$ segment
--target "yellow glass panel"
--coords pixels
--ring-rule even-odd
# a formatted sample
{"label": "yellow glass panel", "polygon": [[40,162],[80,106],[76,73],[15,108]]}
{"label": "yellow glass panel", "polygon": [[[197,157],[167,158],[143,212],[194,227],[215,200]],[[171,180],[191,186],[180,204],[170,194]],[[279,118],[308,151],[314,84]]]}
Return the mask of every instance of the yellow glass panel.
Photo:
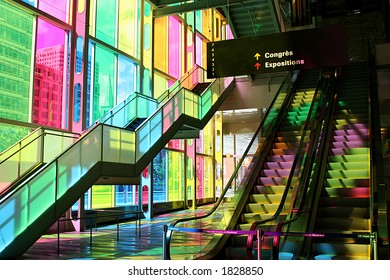
{"label": "yellow glass panel", "polygon": [[154,61],[155,67],[163,72],[167,73],[168,71],[168,17],[164,17],[160,18],[156,18],[155,21],[154,47]]}
{"label": "yellow glass panel", "polygon": [[80,0],[78,1],[78,5],[77,9],[79,14],[84,13],[85,9],[85,0]]}
{"label": "yellow glass panel", "polygon": [[96,32],[96,0],[90,0],[90,17],[89,22],[90,24],[89,29],[89,33],[91,36],[95,36]]}
{"label": "yellow glass panel", "polygon": [[137,38],[138,34],[137,21],[137,1],[129,1],[119,0],[119,14],[118,35],[119,39],[118,48],[126,53],[135,57],[137,56]]}
{"label": "yellow glass panel", "polygon": [[114,189],[112,185],[95,185],[93,186],[92,187],[92,208],[97,209],[95,208],[100,208],[113,207]]}

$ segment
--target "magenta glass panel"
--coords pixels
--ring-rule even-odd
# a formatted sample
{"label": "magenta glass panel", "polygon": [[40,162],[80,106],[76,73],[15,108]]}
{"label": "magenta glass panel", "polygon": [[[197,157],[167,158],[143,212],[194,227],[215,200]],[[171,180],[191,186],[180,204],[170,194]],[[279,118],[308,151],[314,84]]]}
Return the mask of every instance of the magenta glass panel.
{"label": "magenta glass panel", "polygon": [[36,57],[34,81],[33,114],[33,122],[38,124],[52,127],[61,128],[63,119],[62,106],[63,99],[65,100],[63,87],[64,83],[64,72],[67,62],[67,49],[65,43],[66,34],[64,30],[58,28],[43,20],[39,19],[38,20],[36,48]]}
{"label": "magenta glass panel", "polygon": [[199,36],[196,36],[196,64],[202,66],[202,58],[203,52],[202,45],[203,47],[202,40]]}
{"label": "magenta glass panel", "polygon": [[196,198],[199,199],[204,198],[204,158],[201,156],[197,156],[196,159]]}
{"label": "magenta glass panel", "polygon": [[183,149],[182,146],[182,140],[180,139],[176,139],[178,140],[170,140],[167,145],[168,147],[169,148],[181,150]]}
{"label": "magenta glass panel", "polygon": [[168,41],[168,74],[178,79],[181,77],[181,39],[182,41],[181,34],[181,23],[173,17],[169,17]]}
{"label": "magenta glass panel", "polygon": [[45,1],[40,0],[39,2],[38,0],[38,8],[43,11],[65,22],[68,22],[67,9],[68,11],[69,0],[43,0]]}

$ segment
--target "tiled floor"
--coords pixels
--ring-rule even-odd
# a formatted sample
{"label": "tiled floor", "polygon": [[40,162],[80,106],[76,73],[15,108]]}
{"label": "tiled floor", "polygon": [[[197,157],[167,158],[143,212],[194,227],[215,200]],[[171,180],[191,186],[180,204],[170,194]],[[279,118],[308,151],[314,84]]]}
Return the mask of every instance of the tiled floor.
{"label": "tiled floor", "polygon": [[[192,210],[185,210],[157,216],[150,220],[142,220],[141,225],[141,231],[138,235],[134,222],[124,223],[120,224],[119,229],[119,239],[117,233],[117,225],[105,226],[92,230],[92,236],[89,229],[84,232],[71,232],[61,233],[59,239],[57,234],[44,235],[22,256],[18,259],[29,260],[108,260],[112,259],[155,260],[161,260],[163,249],[163,227],[180,218],[190,215],[207,211],[211,206],[207,206]],[[191,240],[186,240],[185,246],[176,246],[175,251],[176,258],[181,252],[186,253],[191,246]],[[183,256],[183,259],[187,257]]]}

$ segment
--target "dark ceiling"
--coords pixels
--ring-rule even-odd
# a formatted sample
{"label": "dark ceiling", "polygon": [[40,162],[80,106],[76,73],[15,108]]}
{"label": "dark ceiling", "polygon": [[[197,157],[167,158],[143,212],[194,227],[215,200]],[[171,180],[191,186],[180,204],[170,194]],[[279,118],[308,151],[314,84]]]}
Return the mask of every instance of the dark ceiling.
{"label": "dark ceiling", "polygon": [[[226,18],[231,28],[235,38],[263,35],[277,33],[293,28],[312,24],[313,18],[317,16],[322,17],[344,17],[351,14],[372,12],[381,10],[383,0],[297,0],[293,1],[289,0],[201,0],[194,1],[186,0],[149,0],[157,7],[153,16],[158,17],[175,14],[210,8],[218,9]],[[280,26],[280,22],[283,22],[283,26]],[[294,2],[294,6],[290,3]],[[283,17],[283,21],[279,20]],[[279,3],[276,6],[275,2]]]}

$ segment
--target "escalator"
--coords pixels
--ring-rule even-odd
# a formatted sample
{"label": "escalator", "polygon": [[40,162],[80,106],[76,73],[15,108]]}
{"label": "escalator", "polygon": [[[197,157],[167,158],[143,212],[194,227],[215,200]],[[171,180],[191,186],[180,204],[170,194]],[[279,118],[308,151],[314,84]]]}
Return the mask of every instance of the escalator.
{"label": "escalator", "polygon": [[[194,258],[199,259],[247,259],[247,235],[234,234],[236,230],[250,231],[256,221],[260,222],[270,220],[267,226],[274,226],[276,222],[286,217],[288,211],[291,211],[292,193],[287,185],[287,179],[290,175],[293,162],[297,154],[301,154],[309,140],[310,130],[304,131],[316,113],[318,106],[317,101],[322,94],[318,89],[323,81],[321,70],[315,69],[302,72],[287,92],[282,86],[261,123],[252,140],[228,183],[216,205],[209,213],[200,217],[190,217],[178,220],[166,229],[164,255],[166,259]],[[215,233],[215,235],[201,235],[198,246],[193,248],[187,247],[188,253],[184,256],[179,249],[180,254],[175,254],[176,248],[190,239],[192,243],[196,243],[189,234],[200,230],[192,227],[200,228],[205,232]],[[231,187],[243,171],[245,175],[235,187],[235,193],[233,198],[222,198]],[[285,202],[283,207],[286,212],[277,212],[283,198]],[[227,232],[232,233],[227,235],[218,235],[217,232]],[[243,161],[250,162],[249,166],[243,167]],[[262,136],[259,140],[259,130],[262,130]],[[271,219],[269,219],[277,214],[277,218]],[[257,251],[252,255],[256,257]],[[238,169],[245,168],[242,172]]]}
{"label": "escalator", "polygon": [[201,95],[193,92],[184,87],[177,90],[133,131],[122,129],[132,120],[130,108],[126,107],[113,113],[112,117],[106,117],[110,121],[98,123],[84,134],[71,146],[52,161],[46,164],[42,170],[27,179],[15,190],[0,201],[0,258],[4,259],[18,256],[22,254],[94,184],[99,183],[137,184],[139,180],[139,175],[156,155],[183,126],[188,126],[198,129],[202,129],[214,114],[227,96],[233,86],[233,78],[207,80],[205,69],[198,68],[192,80],[196,84],[200,82],[209,82],[208,86]]}
{"label": "escalator", "polygon": [[[270,219],[261,226],[262,230],[272,230],[280,220],[285,220],[291,209],[291,205],[286,205],[279,215],[277,219],[272,219],[278,209],[284,195],[287,184],[287,180],[290,175],[292,166],[297,154],[300,141],[306,146],[309,140],[310,131],[302,132],[311,110],[316,111],[316,103],[312,106],[316,99],[315,98],[316,89],[320,74],[318,69],[310,71],[304,71],[296,87],[296,91],[289,109],[275,138],[272,143],[272,147],[260,171],[255,185],[249,197],[247,204],[239,222],[237,228],[241,230],[252,230],[253,223]],[[247,254],[246,250],[247,242],[247,235],[233,235],[230,239],[230,244],[226,249],[226,259],[247,259]],[[270,239],[263,243],[262,254],[262,259],[270,259],[271,246]],[[281,256],[287,256],[288,258],[292,255],[281,253]],[[257,257],[257,252],[253,252],[253,257]],[[302,134],[305,139],[301,139]],[[290,204],[289,200],[286,204]]]}
{"label": "escalator", "polygon": [[327,234],[329,237],[319,238],[313,238],[311,249],[310,258],[318,260],[327,259],[350,259],[367,260],[372,259],[372,252],[369,238],[359,238],[359,234],[370,234],[372,225],[370,218],[370,172],[369,107],[368,70],[365,63],[354,63],[342,68],[340,91],[330,136],[330,142],[327,154],[325,171],[323,177],[323,185],[320,198],[318,211],[315,221],[315,226],[312,230],[319,233]]}

